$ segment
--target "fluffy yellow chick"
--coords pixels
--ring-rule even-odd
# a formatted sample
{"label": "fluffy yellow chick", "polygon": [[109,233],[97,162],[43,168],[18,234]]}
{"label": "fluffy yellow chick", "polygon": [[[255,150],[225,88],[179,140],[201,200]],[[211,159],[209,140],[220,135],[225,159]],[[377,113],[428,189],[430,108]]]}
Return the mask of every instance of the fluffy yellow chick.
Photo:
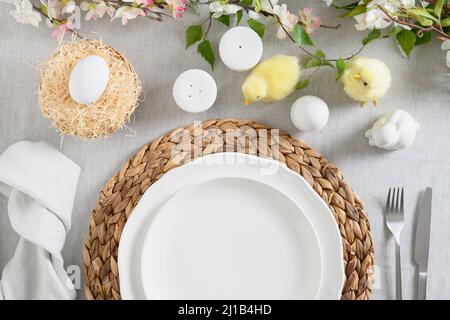
{"label": "fluffy yellow chick", "polygon": [[268,102],[282,100],[293,92],[300,78],[301,70],[298,58],[294,56],[278,55],[264,61],[255,67],[250,75],[247,77],[242,85],[241,89],[245,99],[245,104],[246,106],[255,101],[264,101]]}
{"label": "fluffy yellow chick", "polygon": [[376,107],[380,98],[384,96],[390,86],[391,80],[391,72],[382,60],[362,57],[356,57],[349,62],[345,71],[341,79],[343,83],[346,94],[355,100],[361,102],[361,106],[362,106],[371,101],[372,101]]}

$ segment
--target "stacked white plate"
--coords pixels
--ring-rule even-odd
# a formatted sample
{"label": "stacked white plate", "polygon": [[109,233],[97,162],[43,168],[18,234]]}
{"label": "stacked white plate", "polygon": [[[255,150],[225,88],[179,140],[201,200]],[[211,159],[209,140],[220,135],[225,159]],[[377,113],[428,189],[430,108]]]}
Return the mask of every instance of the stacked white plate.
{"label": "stacked white plate", "polygon": [[126,224],[121,237],[118,256],[121,295],[123,299],[339,299],[345,278],[340,233],[329,208],[302,177],[276,161],[239,153],[220,153],[206,156],[168,172],[145,192]]}

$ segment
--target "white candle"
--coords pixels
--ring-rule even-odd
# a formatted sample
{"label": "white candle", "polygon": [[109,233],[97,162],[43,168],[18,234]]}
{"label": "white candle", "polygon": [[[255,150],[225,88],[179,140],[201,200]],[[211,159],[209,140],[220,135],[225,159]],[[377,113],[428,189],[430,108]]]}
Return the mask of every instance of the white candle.
{"label": "white candle", "polygon": [[230,69],[236,71],[246,71],[252,69],[261,59],[263,51],[263,45],[261,39],[255,31],[247,27],[241,27],[239,26],[228,30],[221,38],[219,46],[219,50],[220,56],[224,64]]}
{"label": "white candle", "polygon": [[217,87],[215,82],[211,75],[202,70],[196,69],[190,69],[179,75],[174,84],[173,89],[173,94],[175,101],[180,108],[187,112],[194,113],[205,111],[213,105],[217,96]]}

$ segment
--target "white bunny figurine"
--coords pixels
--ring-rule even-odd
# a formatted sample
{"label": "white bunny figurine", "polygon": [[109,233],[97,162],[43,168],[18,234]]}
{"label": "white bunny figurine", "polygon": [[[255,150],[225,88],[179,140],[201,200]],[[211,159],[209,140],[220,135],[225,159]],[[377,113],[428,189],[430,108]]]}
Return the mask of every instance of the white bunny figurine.
{"label": "white bunny figurine", "polygon": [[366,131],[365,135],[369,140],[369,145],[388,150],[396,150],[405,148],[411,145],[414,141],[416,132],[420,127],[418,123],[414,119],[407,111],[399,109],[395,109],[380,117],[373,125],[372,128]]}

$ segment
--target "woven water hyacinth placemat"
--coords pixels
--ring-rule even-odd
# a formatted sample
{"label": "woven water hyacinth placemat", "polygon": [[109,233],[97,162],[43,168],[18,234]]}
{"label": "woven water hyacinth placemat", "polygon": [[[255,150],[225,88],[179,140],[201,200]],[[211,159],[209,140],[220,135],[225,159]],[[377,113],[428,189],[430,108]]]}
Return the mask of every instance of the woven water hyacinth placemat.
{"label": "woven water hyacinth placemat", "polygon": [[176,129],[141,148],[107,184],[101,192],[100,197],[92,215],[88,234],[83,251],[85,279],[85,294],[88,299],[120,299],[119,275],[117,263],[118,249],[121,233],[128,218],[144,192],[163,175],[170,170],[203,155],[219,152],[241,152],[276,159],[297,173],[303,176],[330,208],[338,225],[342,238],[346,280],[342,293],[342,299],[369,299],[372,291],[374,252],[368,217],[360,200],[344,180],[338,168],[304,143],[289,136],[281,131],[247,120],[225,119],[227,120],[212,120],[196,123],[190,126]]}

